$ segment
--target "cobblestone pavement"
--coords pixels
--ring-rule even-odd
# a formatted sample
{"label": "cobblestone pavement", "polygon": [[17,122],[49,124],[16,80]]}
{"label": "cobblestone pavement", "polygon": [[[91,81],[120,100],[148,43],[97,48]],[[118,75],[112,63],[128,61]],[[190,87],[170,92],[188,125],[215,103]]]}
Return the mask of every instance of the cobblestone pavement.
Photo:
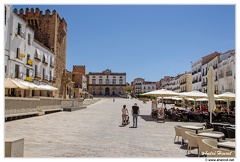
{"label": "cobblestone pavement", "polygon": [[[165,123],[158,123],[150,117],[151,109],[151,105],[149,102],[145,104],[138,100],[134,99],[129,99],[115,98],[115,102],[110,98],[103,98],[95,104],[89,105],[86,109],[70,112],[61,112],[35,117],[7,122],[5,124],[5,137],[24,137],[24,157],[98,157],[121,158],[125,157],[130,158],[152,157],[161,158],[181,158],[196,157],[197,149],[192,150],[193,155],[186,156],[186,147],[181,147],[180,143],[174,143],[175,132],[174,127],[175,124],[186,125],[199,125],[199,123],[165,121]],[[121,123],[121,108],[125,103],[130,113],[131,106],[136,102],[140,108],[140,115],[138,118],[138,128],[131,128],[132,124],[132,116],[130,116],[130,124],[124,127],[120,127]]]}

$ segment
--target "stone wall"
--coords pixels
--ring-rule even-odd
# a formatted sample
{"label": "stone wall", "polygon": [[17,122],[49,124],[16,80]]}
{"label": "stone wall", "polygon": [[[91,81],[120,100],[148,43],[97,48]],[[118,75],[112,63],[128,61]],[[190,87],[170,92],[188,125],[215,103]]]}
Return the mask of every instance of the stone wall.
{"label": "stone wall", "polygon": [[21,113],[25,113],[38,112],[40,113],[47,110],[60,109],[61,109],[67,106],[67,107],[72,106],[72,104],[76,107],[81,107],[83,104],[83,99],[72,99],[70,100],[58,98],[42,97],[31,98],[11,97],[5,97],[5,115],[17,114]]}

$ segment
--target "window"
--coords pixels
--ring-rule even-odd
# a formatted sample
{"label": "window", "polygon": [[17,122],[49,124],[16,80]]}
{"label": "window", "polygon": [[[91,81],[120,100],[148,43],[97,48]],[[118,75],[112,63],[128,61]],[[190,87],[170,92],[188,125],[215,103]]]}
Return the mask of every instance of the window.
{"label": "window", "polygon": [[18,23],[17,34],[20,35],[21,33],[22,27],[20,23]]}
{"label": "window", "polygon": [[99,79],[99,84],[102,85],[102,79]]}
{"label": "window", "polygon": [[109,85],[109,79],[106,79],[106,85]]}
{"label": "window", "polygon": [[31,36],[30,33],[29,35],[28,33],[28,44],[31,45],[31,38],[30,40]]}
{"label": "window", "polygon": [[96,84],[96,80],[94,79],[92,79],[92,84],[95,85]]}
{"label": "window", "polygon": [[52,78],[52,71],[50,71],[49,76],[50,77],[50,81],[54,80]]}
{"label": "window", "polygon": [[50,66],[53,67],[55,66],[52,64],[54,64],[53,61],[53,57],[50,57]]}
{"label": "window", "polygon": [[19,65],[15,65],[15,78],[19,78],[20,77],[19,73],[20,75],[19,69],[20,71],[20,66]]}
{"label": "window", "polygon": [[116,79],[113,79],[113,85],[116,85]]}
{"label": "window", "polygon": [[45,69],[43,67],[43,73],[42,78],[45,79],[46,79],[45,76]]}
{"label": "window", "polygon": [[42,62],[45,63],[45,55],[43,53]]}
{"label": "window", "polygon": [[35,54],[35,58],[38,58],[38,49],[36,49]]}
{"label": "window", "polygon": [[30,70],[28,69],[26,69],[26,77],[30,77]]}
{"label": "window", "polygon": [[38,70],[37,65],[35,65],[35,77],[37,77],[37,72]]}
{"label": "window", "polygon": [[16,54],[16,58],[20,59],[20,48],[17,48]]}
{"label": "window", "polygon": [[6,22],[7,10],[6,5],[5,7],[5,24],[6,26]]}
{"label": "window", "polygon": [[119,82],[120,85],[124,84],[123,83],[123,79],[120,79]]}

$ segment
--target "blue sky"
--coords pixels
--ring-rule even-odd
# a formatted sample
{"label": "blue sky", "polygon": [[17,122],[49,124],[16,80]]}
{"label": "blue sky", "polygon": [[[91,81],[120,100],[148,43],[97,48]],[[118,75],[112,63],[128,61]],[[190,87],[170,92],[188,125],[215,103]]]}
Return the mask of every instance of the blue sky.
{"label": "blue sky", "polygon": [[228,50],[235,49],[235,5],[167,5],[140,5],[136,4],[132,5],[83,5],[79,4],[71,5],[64,5],[49,4],[45,5],[24,5],[13,6],[13,8],[35,8],[37,7],[45,13],[46,8],[51,11],[56,10],[60,17],[65,19],[68,25],[67,42],[67,70],[72,71],[73,65],[86,65],[86,72],[101,72],[108,68],[115,72],[127,72],[127,82],[132,82],[134,78],[141,77],[148,81],[158,81],[165,76],[175,76],[186,71],[191,71],[191,62],[195,62],[202,57],[215,51],[220,52],[225,52]]}

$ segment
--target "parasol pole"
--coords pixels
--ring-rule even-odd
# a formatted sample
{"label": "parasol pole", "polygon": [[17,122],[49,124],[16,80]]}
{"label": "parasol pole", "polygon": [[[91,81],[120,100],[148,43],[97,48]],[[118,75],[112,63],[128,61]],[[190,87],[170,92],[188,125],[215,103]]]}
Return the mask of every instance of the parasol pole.
{"label": "parasol pole", "polygon": [[163,95],[162,97],[162,108],[163,106]]}
{"label": "parasol pole", "polygon": [[229,116],[229,97],[227,100],[227,110]]}
{"label": "parasol pole", "polygon": [[194,97],[194,113],[195,111],[195,105],[196,99]]}

